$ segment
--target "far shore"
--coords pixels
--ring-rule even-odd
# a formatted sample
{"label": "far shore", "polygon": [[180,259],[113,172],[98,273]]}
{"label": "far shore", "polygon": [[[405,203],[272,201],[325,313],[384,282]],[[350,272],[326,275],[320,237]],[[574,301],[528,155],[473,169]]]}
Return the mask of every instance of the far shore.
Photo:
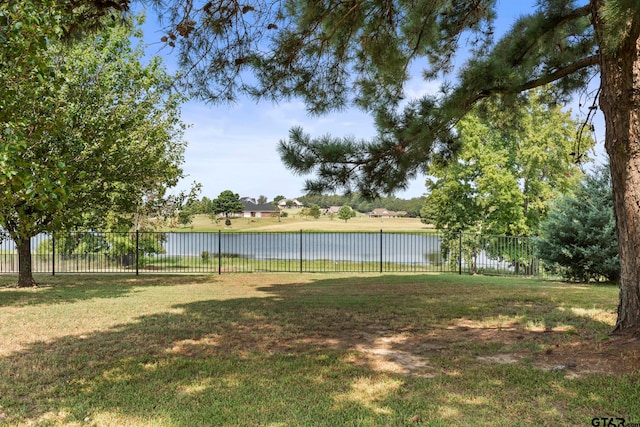
{"label": "far shore", "polygon": [[347,221],[341,220],[336,217],[322,216],[317,219],[299,215],[298,210],[287,211],[287,216],[283,218],[231,218],[231,226],[226,226],[223,218],[217,222],[213,221],[206,215],[196,215],[191,224],[187,226],[179,226],[165,229],[168,231],[183,232],[228,231],[254,231],[277,232],[287,232],[303,230],[308,231],[341,231],[350,232],[373,231],[421,231],[433,229],[433,226],[421,222],[420,218],[374,218],[363,215],[359,215]]}

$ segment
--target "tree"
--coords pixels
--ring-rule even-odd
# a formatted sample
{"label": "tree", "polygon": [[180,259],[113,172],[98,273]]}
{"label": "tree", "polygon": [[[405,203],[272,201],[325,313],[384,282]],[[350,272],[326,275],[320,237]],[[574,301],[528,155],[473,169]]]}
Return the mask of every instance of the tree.
{"label": "tree", "polygon": [[611,183],[608,167],[600,167],[591,175],[586,176],[574,194],[566,195],[559,199],[547,218],[541,225],[542,233],[538,245],[538,254],[551,270],[568,279],[584,281],[604,279],[617,282],[621,273],[618,254],[618,245],[615,232],[615,219],[613,213],[613,201],[611,193]]}
{"label": "tree", "polygon": [[221,192],[217,198],[212,200],[211,206],[212,212],[215,215],[224,214],[226,219],[225,224],[229,226],[231,222],[229,218],[229,214],[243,212],[244,206],[240,200],[239,195],[230,190],[226,190]]}
{"label": "tree", "polygon": [[[440,228],[456,232],[467,231],[497,235],[526,236],[537,234],[540,222],[546,215],[549,202],[575,186],[582,173],[571,157],[580,125],[558,106],[549,107],[542,101],[550,95],[547,91],[534,91],[529,94],[529,103],[518,110],[507,110],[495,103],[487,103],[483,111],[476,110],[466,116],[457,124],[456,129],[461,146],[454,161],[445,163],[435,162],[430,165],[427,171],[429,178],[426,183],[428,195],[421,213],[423,222],[431,223]],[[585,136],[582,145],[585,150],[593,148],[593,140]]]}
{"label": "tree", "polygon": [[349,206],[345,205],[340,208],[340,209],[338,213],[338,218],[345,221],[346,222],[354,216],[355,216],[355,213]]}
{"label": "tree", "polygon": [[152,189],[146,189],[138,201],[133,212],[108,212],[108,219],[94,218],[90,221],[86,216],[85,224],[95,224],[108,231],[126,232],[132,229],[142,231],[150,231],[162,227],[175,227],[177,222],[185,218],[189,207],[196,199],[202,187],[199,183],[193,182],[189,191],[181,191],[176,194],[167,194],[167,188],[159,187]]}
{"label": "tree", "polygon": [[321,211],[319,206],[316,204],[315,204],[311,206],[308,211],[308,215],[314,218],[315,219],[319,219],[321,215]]}
{"label": "tree", "polygon": [[178,213],[178,220],[180,224],[184,227],[190,225],[193,221],[195,214],[192,210],[187,207],[183,207],[185,208],[179,210]]}
{"label": "tree", "polygon": [[[78,226],[93,227],[102,222],[109,212],[134,213],[146,193],[162,194],[165,188],[175,185],[182,176],[181,168],[185,143],[181,140],[184,126],[179,119],[180,97],[169,94],[172,78],[165,72],[159,59],[154,57],[145,67],[141,62],[143,51],[132,47],[131,42],[133,24],[121,25],[113,20],[101,31],[74,44],[58,42],[51,28],[52,21],[34,15],[28,2],[0,6],[3,34],[21,34],[28,19],[32,25],[24,32],[35,40],[25,52],[18,52],[24,67],[14,64],[2,67],[3,79],[8,84],[0,102],[0,118],[2,125],[0,167],[0,224],[17,244],[19,256],[19,286],[32,286],[30,239],[38,233],[56,231]],[[8,39],[9,45],[19,45],[20,36]],[[6,46],[1,49],[2,55],[7,55]]]}
{"label": "tree", "polygon": [[202,207],[202,202],[197,199],[197,196],[201,190],[201,184],[195,184],[190,194],[186,195],[183,200],[178,200],[176,204],[177,206],[177,218],[179,223],[184,226],[191,224],[196,214],[201,213]]}
{"label": "tree", "polygon": [[205,196],[204,196],[196,206],[197,212],[197,213],[202,214],[208,214],[212,212],[213,211],[212,200]]}
{"label": "tree", "polygon": [[[476,104],[496,96],[517,104],[520,93],[549,84],[557,86],[563,98],[587,86],[597,72],[601,82],[587,120],[599,104],[606,124],[605,146],[609,155],[621,263],[620,302],[616,331],[640,329],[640,201],[640,188],[633,184],[640,179],[640,152],[634,148],[640,132],[638,99],[640,58],[640,2],[629,0],[540,0],[538,9],[520,17],[497,43],[493,38],[497,4],[494,0],[422,0],[407,2],[375,0],[363,2],[250,1],[244,4],[209,1],[201,7],[175,0],[162,12],[167,18],[166,44],[179,47],[181,64],[188,71],[184,87],[213,102],[230,101],[243,91],[257,98],[278,99],[300,96],[313,114],[343,108],[351,103],[375,114],[379,135],[369,142],[326,137],[314,141],[299,129],[292,129],[289,141],[280,143],[281,158],[296,173],[315,173],[316,179],[308,181],[306,188],[317,192],[334,188],[355,188],[368,197],[401,189],[434,158],[449,158],[458,145],[452,126]],[[428,64],[422,75],[430,79],[450,74],[464,47],[468,47],[469,60],[460,68],[456,84],[446,84],[438,96],[427,96],[409,102],[402,112],[397,111],[411,66],[426,57]],[[117,9],[126,9],[128,0],[110,2]],[[102,0],[91,1],[98,9],[105,4]],[[578,160],[583,152],[578,144],[575,149]]]}

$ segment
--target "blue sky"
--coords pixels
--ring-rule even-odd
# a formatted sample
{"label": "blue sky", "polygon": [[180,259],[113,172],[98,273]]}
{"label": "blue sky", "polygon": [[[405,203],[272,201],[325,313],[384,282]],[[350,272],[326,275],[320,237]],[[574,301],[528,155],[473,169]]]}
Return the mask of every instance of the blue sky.
{"label": "blue sky", "polygon": [[[183,167],[187,176],[177,188],[186,189],[192,181],[200,182],[203,187],[202,196],[213,198],[225,190],[231,190],[241,196],[257,197],[265,194],[270,200],[279,194],[291,198],[302,195],[305,177],[292,174],[280,161],[276,148],[279,141],[286,138],[292,126],[302,126],[305,131],[315,137],[329,133],[334,136],[354,136],[359,139],[368,139],[375,134],[372,118],[354,109],[319,117],[308,116],[302,102],[294,101],[275,104],[265,102],[257,104],[252,100],[241,98],[232,105],[211,105],[198,101],[191,101],[183,106],[182,115],[183,122],[190,126],[185,135],[188,144]],[[536,0],[498,0],[499,10],[496,25],[496,35],[506,31],[518,16],[531,11],[536,4]],[[144,29],[147,44],[147,54],[164,56],[169,69],[174,61],[169,50],[160,48],[161,44],[157,42],[162,35],[158,30],[156,15],[149,11]],[[427,82],[416,76],[406,84],[406,98],[410,99],[438,90],[439,82]],[[422,196],[425,191],[425,176],[420,176],[413,180],[407,190],[395,194],[399,197],[406,198]],[[419,64],[416,69],[417,76],[420,70]]]}

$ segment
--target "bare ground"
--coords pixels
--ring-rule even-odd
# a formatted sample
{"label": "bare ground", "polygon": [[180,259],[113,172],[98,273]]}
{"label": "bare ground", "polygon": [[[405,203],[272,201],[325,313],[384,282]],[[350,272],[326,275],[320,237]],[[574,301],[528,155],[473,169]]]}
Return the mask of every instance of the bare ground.
{"label": "bare ground", "polygon": [[[347,350],[349,362],[367,367],[376,371],[403,374],[419,377],[432,377],[439,374],[456,375],[450,367],[439,366],[433,362],[433,355],[449,358],[466,357],[474,359],[480,363],[494,364],[525,363],[547,371],[557,371],[569,378],[576,378],[588,374],[621,374],[640,371],[640,336],[633,334],[619,334],[600,338],[575,336],[568,340],[565,331],[544,330],[540,331],[530,331],[514,328],[478,328],[457,326],[436,330],[428,334],[408,330],[394,331],[379,325],[373,325],[369,328],[359,330],[346,328],[339,331],[334,330],[326,334],[319,332],[315,335],[307,334],[296,339],[280,339],[277,332],[270,330],[267,326],[262,330],[238,328],[233,337],[219,337],[211,336],[203,340],[180,343],[171,350],[183,354],[200,354],[204,352],[249,352],[257,350],[271,353],[292,354],[329,348]],[[498,352],[463,354],[470,348],[477,346],[484,348],[493,344],[501,348]]]}

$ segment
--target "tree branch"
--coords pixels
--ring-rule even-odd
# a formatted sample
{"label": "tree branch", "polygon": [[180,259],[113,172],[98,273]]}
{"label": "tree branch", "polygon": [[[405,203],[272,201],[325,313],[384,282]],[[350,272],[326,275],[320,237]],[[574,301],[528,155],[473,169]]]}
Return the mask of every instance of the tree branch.
{"label": "tree branch", "polygon": [[543,76],[537,79],[532,80],[522,85],[518,91],[519,92],[524,91],[545,85],[551,83],[576,72],[582,69],[597,65],[598,65],[600,57],[599,53],[591,56],[583,58],[570,64],[563,68],[559,69],[552,73]]}
{"label": "tree branch", "polygon": [[588,15],[591,13],[591,4],[586,5],[575,9],[564,15],[560,15],[557,21],[550,20],[545,20],[546,27],[539,36],[541,37],[532,38],[531,43],[524,49],[522,49],[521,54],[515,59],[514,63],[519,63],[524,57],[533,47],[542,36],[564,24]]}
{"label": "tree branch", "polygon": [[549,84],[574,73],[582,69],[593,66],[598,65],[600,56],[596,54],[571,63],[565,67],[557,70],[552,73],[544,75],[538,78],[526,82],[520,85],[507,88],[501,87],[497,87],[486,89],[481,91],[467,103],[470,106],[483,99],[498,94],[503,94],[518,93]]}

